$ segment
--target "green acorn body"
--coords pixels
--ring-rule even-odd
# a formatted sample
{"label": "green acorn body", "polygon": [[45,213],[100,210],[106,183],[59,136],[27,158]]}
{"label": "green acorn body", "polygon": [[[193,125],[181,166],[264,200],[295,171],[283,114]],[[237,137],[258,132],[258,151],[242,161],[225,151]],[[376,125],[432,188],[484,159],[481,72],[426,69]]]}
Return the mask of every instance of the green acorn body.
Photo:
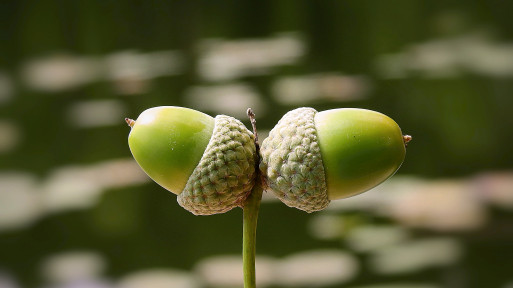
{"label": "green acorn body", "polygon": [[348,108],[337,109],[318,112],[311,108],[298,108],[287,113],[270,132],[269,137],[264,140],[261,147],[261,158],[260,169],[266,180],[267,189],[275,193],[285,204],[308,212],[312,212],[324,209],[331,200],[349,197],[366,191],[380,184],[394,174],[403,162],[405,155],[405,142],[399,126],[388,116],[371,110]]}
{"label": "green acorn body", "polygon": [[226,212],[235,207],[240,206],[252,189],[255,179],[255,161],[256,153],[253,134],[237,119],[223,115],[219,115],[214,118],[206,114],[187,108],[171,106],[162,106],[148,109],[141,113],[137,120],[126,120],[132,128],[128,140],[131,151],[135,159],[148,176],[164,188],[178,195],[177,199],[179,204],[186,209],[196,215],[208,215]]}

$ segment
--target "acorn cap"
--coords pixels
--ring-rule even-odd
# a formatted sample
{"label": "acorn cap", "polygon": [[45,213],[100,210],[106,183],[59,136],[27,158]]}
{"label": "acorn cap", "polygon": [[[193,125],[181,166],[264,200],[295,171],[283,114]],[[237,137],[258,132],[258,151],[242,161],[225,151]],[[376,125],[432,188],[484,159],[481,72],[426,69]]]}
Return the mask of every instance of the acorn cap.
{"label": "acorn cap", "polygon": [[312,212],[324,209],[329,203],[325,174],[314,121],[316,110],[312,108],[298,108],[287,113],[270,132],[269,136],[262,143],[260,169],[266,180],[265,186],[275,194],[285,204],[308,212]]}
{"label": "acorn cap", "polygon": [[255,180],[255,171],[256,151],[254,141],[254,135],[236,118],[218,114],[215,118],[215,124],[212,136],[201,159],[189,178],[183,191],[178,195],[177,200],[182,207],[196,215],[207,215],[223,213],[241,205],[253,187]]}

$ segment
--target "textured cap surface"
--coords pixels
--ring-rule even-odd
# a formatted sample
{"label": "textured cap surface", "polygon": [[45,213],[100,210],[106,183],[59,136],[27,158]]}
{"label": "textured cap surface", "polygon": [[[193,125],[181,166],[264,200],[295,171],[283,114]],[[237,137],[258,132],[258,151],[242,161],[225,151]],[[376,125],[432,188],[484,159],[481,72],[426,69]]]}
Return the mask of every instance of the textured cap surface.
{"label": "textured cap surface", "polygon": [[317,112],[314,108],[298,108],[287,113],[270,132],[269,136],[263,142],[261,148],[261,158],[260,169],[266,180],[266,186],[285,204],[308,212],[312,212],[324,209],[329,204],[325,174],[314,122],[314,117]]}
{"label": "textured cap surface", "polygon": [[237,119],[222,114],[215,117],[215,127],[209,143],[200,161],[189,178],[185,188],[177,197],[177,201],[182,207],[196,215],[208,215],[226,212],[235,207],[240,206],[253,187],[255,179],[255,162],[256,152],[253,134]]}

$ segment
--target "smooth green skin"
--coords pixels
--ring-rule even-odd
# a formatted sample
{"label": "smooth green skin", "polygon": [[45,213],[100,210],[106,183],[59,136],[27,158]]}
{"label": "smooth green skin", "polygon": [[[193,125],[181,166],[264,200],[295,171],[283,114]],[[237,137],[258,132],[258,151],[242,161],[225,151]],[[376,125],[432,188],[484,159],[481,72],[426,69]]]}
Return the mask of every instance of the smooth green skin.
{"label": "smooth green skin", "polygon": [[135,159],[148,176],[164,188],[178,195],[182,192],[186,185],[188,179],[199,162],[206,148],[213,133],[215,121],[213,117],[195,110],[181,107],[167,106],[161,106],[148,109],[141,113],[132,128],[128,140],[130,149]]}
{"label": "smooth green skin", "polygon": [[386,115],[370,110],[350,108],[343,108],[318,112],[314,118],[320,148],[325,171],[328,190],[328,199],[333,200],[349,197],[366,191],[378,185],[393,175],[400,167],[405,157],[405,147],[402,133],[397,123]]}

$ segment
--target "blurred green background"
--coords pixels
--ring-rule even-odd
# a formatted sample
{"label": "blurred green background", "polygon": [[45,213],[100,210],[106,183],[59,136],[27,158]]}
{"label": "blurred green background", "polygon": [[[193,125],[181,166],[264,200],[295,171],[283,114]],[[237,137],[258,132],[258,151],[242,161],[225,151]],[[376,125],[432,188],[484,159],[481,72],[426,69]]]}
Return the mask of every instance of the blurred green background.
{"label": "blurred green background", "polygon": [[177,205],[175,196],[147,179],[132,159],[126,142],[129,130],[122,118],[133,117],[152,106],[171,105],[190,107],[213,115],[226,114],[242,119],[249,128],[245,108],[253,107],[262,139],[287,110],[308,105],[320,110],[342,107],[358,107],[381,111],[397,121],[404,132],[414,137],[401,170],[386,183],[362,195],[332,203],[326,211],[309,214],[287,207],[266,193],[259,218],[257,279],[260,287],[340,287],[363,288],[513,287],[513,19],[513,1],[498,0],[274,1],[177,1],[21,0],[0,2],[0,287],[114,287],[137,288],[241,287],[242,210],[238,209],[221,215],[197,218]]}

